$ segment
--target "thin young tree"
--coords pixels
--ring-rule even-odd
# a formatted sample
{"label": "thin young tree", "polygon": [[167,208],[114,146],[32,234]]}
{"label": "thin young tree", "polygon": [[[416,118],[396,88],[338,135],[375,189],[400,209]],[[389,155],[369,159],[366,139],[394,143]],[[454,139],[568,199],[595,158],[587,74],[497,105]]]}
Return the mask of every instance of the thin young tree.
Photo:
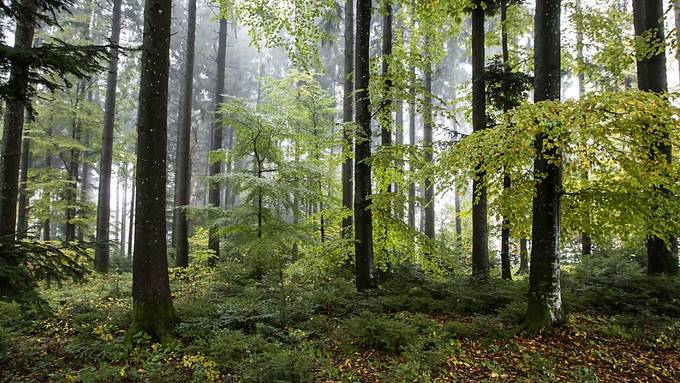
{"label": "thin young tree", "polygon": [[[434,125],[433,112],[432,87],[432,63],[427,59],[424,70],[424,82],[423,111],[423,144],[425,148],[425,161],[429,163],[433,162],[434,147],[433,146],[433,129]],[[424,204],[423,208],[424,230],[425,235],[431,239],[435,239],[435,211],[434,184],[432,179],[429,176],[425,178],[423,185],[424,189]],[[425,46],[429,47],[430,38],[426,38]]]}
{"label": "thin young tree", "polygon": [[171,9],[171,0],[146,0],[144,11],[144,27],[137,125],[138,143],[137,148],[135,212],[138,223],[135,227],[135,239],[133,263],[133,319],[129,332],[130,336],[142,331],[155,339],[164,340],[169,338],[176,321],[169,284],[166,237],[166,223],[165,216],[166,198],[167,110]]}
{"label": "thin young tree", "polygon": [[[220,118],[219,110],[223,102],[225,75],[227,26],[227,20],[222,16],[219,23],[218,46],[216,64],[216,77],[213,103],[214,111],[213,121],[211,129],[211,151],[217,151],[221,149],[223,140],[222,125]],[[214,252],[214,256],[210,261],[210,265],[215,265],[220,255],[220,240],[215,227],[211,226],[209,230],[209,248]],[[219,183],[211,180],[209,184],[209,188],[208,199],[209,205],[216,208],[220,208],[220,198],[221,196]],[[222,172],[222,161],[217,160],[211,163],[209,169],[209,174],[211,177],[220,175]]]}
{"label": "thin young tree", "polygon": [[372,193],[370,160],[371,154],[371,124],[369,86],[369,49],[372,7],[372,0],[357,0],[356,15],[355,66],[355,103],[357,131],[355,142],[354,216],[355,236],[355,250],[356,286],[359,291],[375,288],[373,250],[373,229],[371,205],[370,198]]}
{"label": "thin young tree", "polygon": [[175,180],[174,209],[174,224],[173,233],[175,253],[175,266],[180,267],[187,267],[189,260],[188,229],[188,223],[185,208],[190,203],[191,183],[191,165],[190,150],[193,88],[196,20],[196,0],[188,0],[187,4],[188,8],[186,47],[184,62],[181,97],[180,101],[178,123],[178,139],[176,153]]}
{"label": "thin young tree", "polygon": [[113,0],[112,22],[110,40],[109,59],[105,100],[104,123],[102,134],[101,155],[99,167],[99,181],[96,225],[95,269],[99,272],[107,272],[109,267],[110,251],[109,235],[110,217],[110,194],[112,166],[113,136],[116,102],[116,92],[118,76],[118,46],[120,37],[122,0]]}
{"label": "thin young tree", "polygon": [[[638,57],[637,66],[638,88],[643,91],[658,93],[664,93],[668,91],[666,64],[664,21],[664,11],[663,0],[633,0],[634,25],[636,35],[648,41],[647,48],[650,52],[645,52],[644,56]],[[647,270],[649,274],[663,274],[676,275],[679,271],[677,248],[675,237],[665,238],[655,235],[650,235],[646,242],[648,261]],[[672,163],[672,145],[667,137],[663,137],[650,145],[650,158],[654,161]],[[658,193],[668,192],[662,188],[657,188]],[[651,209],[660,209],[652,205]]]}
{"label": "thin young tree", "polygon": [[[28,172],[31,165],[31,140],[24,132],[24,136],[22,142],[21,166],[19,198],[17,228],[17,238],[22,239],[27,237],[29,215],[28,217],[28,193],[27,189],[28,179]],[[33,122],[33,114],[29,106],[25,113],[25,123],[29,124]]]}
{"label": "thin young tree", "polygon": [[[534,161],[534,175],[536,182],[532,211],[532,244],[529,283],[528,306],[524,324],[526,329],[533,331],[547,326],[564,324],[566,318],[562,304],[560,284],[559,242],[560,230],[560,205],[561,169],[557,161],[560,157],[559,149],[547,134],[540,132],[535,138],[534,145],[537,155]],[[537,0],[535,12],[534,81],[534,102],[546,100],[559,100],[561,87],[560,24],[561,0]]]}

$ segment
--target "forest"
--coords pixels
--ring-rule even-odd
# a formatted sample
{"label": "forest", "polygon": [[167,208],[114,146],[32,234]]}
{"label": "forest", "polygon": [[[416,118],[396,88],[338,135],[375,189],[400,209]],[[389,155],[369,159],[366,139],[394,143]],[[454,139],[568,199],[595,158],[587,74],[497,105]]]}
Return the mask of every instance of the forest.
{"label": "forest", "polygon": [[679,0],[1,0],[0,11],[0,382],[680,382],[680,26]]}

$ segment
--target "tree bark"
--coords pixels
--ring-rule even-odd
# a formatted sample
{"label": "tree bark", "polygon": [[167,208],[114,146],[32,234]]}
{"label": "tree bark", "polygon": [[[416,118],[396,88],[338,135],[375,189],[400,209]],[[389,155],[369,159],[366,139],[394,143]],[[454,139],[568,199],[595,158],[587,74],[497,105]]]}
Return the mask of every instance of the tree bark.
{"label": "tree bark", "polygon": [[[580,66],[578,74],[578,79],[579,87],[578,85],[579,100],[583,99],[585,95],[585,74],[582,66],[585,64],[584,57],[583,32],[579,27],[576,31],[576,46],[577,64]],[[592,253],[592,241],[589,235],[585,231],[581,233],[581,252],[584,257]],[[581,12],[581,0],[576,0],[575,5],[576,11]],[[587,173],[583,176],[587,179],[588,175]]]}
{"label": "tree bark", "polygon": [[[344,36],[345,51],[344,52],[344,83],[343,106],[343,138],[344,142],[343,149],[343,159],[341,172],[342,184],[342,195],[343,207],[351,212],[353,208],[353,186],[352,182],[353,174],[353,149],[353,137],[351,124],[354,122],[354,111],[353,107],[354,99],[354,22],[354,0],[345,0],[345,13]],[[352,216],[351,214],[342,220],[342,232],[344,238],[351,238],[352,234]]]}
{"label": "tree bark", "polygon": [[133,244],[134,224],[134,220],[135,192],[136,194],[135,186],[136,184],[133,175],[132,185],[130,209],[129,225],[128,234],[128,243],[127,256],[132,258],[133,248]]}
{"label": "tree bark", "polygon": [[[80,149],[76,147],[70,149],[70,155],[68,168],[69,182],[70,184],[67,189],[65,195],[67,203],[65,214],[65,242],[71,242],[76,240],[76,225],[78,197],[78,191],[80,160]],[[86,84],[86,80],[80,80],[77,85],[75,97],[75,107],[72,124],[72,139],[79,144],[81,140],[82,126],[80,116],[80,111]]]}
{"label": "tree bark", "polygon": [[[219,151],[222,147],[222,129],[219,110],[223,101],[225,74],[227,26],[227,20],[221,18],[219,27],[216,77],[214,99],[214,117],[211,132],[212,136],[211,145],[211,151]],[[210,261],[210,265],[215,265],[220,256],[220,240],[217,234],[216,228],[212,224],[209,233],[209,248],[214,252],[214,256]],[[220,207],[220,186],[218,182],[210,181],[209,186],[209,195],[208,197],[210,206],[217,208]],[[210,177],[220,175],[222,171],[222,161],[216,161],[210,165],[209,173]]]}
{"label": "tree bark", "polygon": [[[27,101],[27,89],[29,81],[30,61],[21,59],[12,62],[7,87],[11,91],[6,102],[3,123],[2,158],[0,162],[0,223],[0,239],[15,239],[15,227],[17,216],[17,203],[21,149],[24,121],[24,113]],[[15,34],[15,48],[30,49],[32,45],[35,28],[35,16],[37,5],[35,0],[21,0],[21,15],[18,19]]]}
{"label": "tree bark", "polygon": [[[501,241],[501,279],[512,280],[512,276],[510,254],[510,219],[506,216],[502,216]],[[507,18],[508,0],[501,0],[500,4],[501,18],[501,40],[503,64],[504,72],[507,78],[510,74],[510,63],[507,24]],[[503,188],[506,192],[511,186],[511,177],[504,171],[503,182]],[[503,91],[507,94],[510,90],[506,87]]]}
{"label": "tree bark", "polygon": [[189,260],[188,225],[186,210],[190,202],[191,186],[191,161],[190,152],[193,87],[195,44],[196,14],[196,0],[188,0],[188,18],[186,44],[186,50],[184,62],[183,79],[178,121],[178,139],[176,155],[174,207],[174,226],[173,233],[175,252],[175,267],[187,267]]}
{"label": "tree bark", "polygon": [[[561,168],[554,162],[560,158],[559,149],[554,145],[544,150],[544,145],[552,139],[544,133],[540,133],[536,136],[534,144],[537,154],[534,164],[534,176],[536,180],[536,193],[533,199],[531,263],[530,267],[528,305],[525,321],[526,328],[531,332],[547,326],[564,324],[566,318],[562,304],[560,282],[559,242],[560,228]],[[535,81],[534,101],[559,100],[561,83],[560,36],[560,22],[561,0],[537,0],[535,18],[535,40],[534,53]]]}
{"label": "tree bark", "polygon": [[370,198],[372,193],[370,160],[371,154],[371,124],[369,88],[369,50],[372,4],[371,0],[357,0],[355,55],[355,103],[357,131],[355,146],[355,181],[354,200],[355,250],[356,286],[359,291],[375,288],[373,250],[373,229],[371,205]]}
{"label": "tree bark", "polygon": [[[433,127],[432,84],[432,64],[428,61],[424,70],[424,81],[425,91],[423,103],[424,109],[423,118],[424,122],[423,127],[423,144],[425,148],[425,160],[429,163],[433,163]],[[435,212],[434,183],[428,176],[424,181],[424,205],[423,209],[424,219],[424,232],[427,237],[431,239],[435,239]],[[429,46],[429,38],[426,38],[426,46]]]}
{"label": "tree bark", "polygon": [[[484,179],[485,175],[482,171],[478,170],[473,181],[472,232],[472,276],[478,280],[487,280],[489,275],[487,204],[487,189]],[[485,68],[485,33],[484,26],[485,20],[484,9],[478,5],[472,10],[472,83],[473,111],[472,115],[473,131],[480,131],[486,128],[486,115]]]}
{"label": "tree bark", "polygon": [[[27,192],[28,172],[31,165],[30,140],[25,133],[22,142],[22,150],[20,181],[20,185],[18,211],[17,232],[17,239],[23,239],[27,237],[28,225],[28,196]],[[29,124],[33,122],[34,118],[31,110],[28,107],[25,113],[25,123]]]}
{"label": "tree bark", "polygon": [[116,95],[118,72],[118,48],[121,24],[121,12],[122,0],[113,0],[113,8],[111,34],[110,40],[111,46],[109,53],[109,59],[105,100],[104,127],[103,125],[100,163],[96,228],[95,269],[99,272],[107,272],[109,267],[110,251],[109,235],[110,217],[110,196],[113,138],[113,134],[115,119]]}
{"label": "tree bark", "polygon": [[[655,45],[658,41],[662,48],[657,52],[637,62],[638,70],[638,88],[643,91],[658,93],[666,93],[668,90],[666,70],[666,56],[664,44],[665,39],[664,24],[664,11],[663,0],[633,0],[635,33],[639,36],[649,31],[654,32]],[[672,237],[666,239],[653,235],[648,237],[646,242],[648,261],[647,271],[650,275],[659,274],[677,275],[679,270],[676,239]],[[672,146],[667,136],[657,142],[652,143],[649,157],[654,161],[665,161],[670,164],[672,160]],[[655,192],[662,193],[669,193],[664,188],[656,188]],[[658,206],[649,206],[653,210],[659,210]]]}
{"label": "tree bark", "polygon": [[[409,144],[415,148],[416,144],[416,98],[415,94],[416,78],[415,68],[411,67],[410,71],[412,78],[412,83],[411,85],[413,88],[411,97],[409,101]],[[416,219],[416,185],[414,181],[409,184],[408,197],[408,226],[415,230],[417,225],[415,223]],[[413,164],[411,164],[410,171],[413,172]]]}
{"label": "tree bark", "polygon": [[153,339],[166,340],[170,337],[176,321],[169,285],[167,256],[165,211],[166,201],[167,107],[171,11],[171,0],[146,0],[144,14],[144,28],[137,126],[138,141],[137,150],[136,182],[137,186],[135,211],[138,223],[135,227],[135,239],[133,265],[133,304],[134,312],[133,321],[129,331],[130,336],[142,331],[150,335]]}
{"label": "tree bark", "polygon": [[527,239],[523,238],[520,241],[520,266],[517,272],[518,276],[519,275],[525,274],[529,272],[529,264],[528,247],[528,243]]}

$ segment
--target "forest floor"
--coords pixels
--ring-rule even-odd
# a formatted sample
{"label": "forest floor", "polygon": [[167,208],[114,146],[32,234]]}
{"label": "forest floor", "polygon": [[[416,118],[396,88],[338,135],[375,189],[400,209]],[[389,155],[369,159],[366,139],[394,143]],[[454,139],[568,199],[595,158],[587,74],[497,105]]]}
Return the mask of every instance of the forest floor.
{"label": "forest floor", "polygon": [[536,334],[521,333],[519,324],[526,304],[526,280],[509,281],[493,280],[480,287],[463,276],[434,277],[406,268],[389,276],[378,291],[358,295],[347,275],[312,277],[294,272],[265,272],[234,263],[212,270],[173,271],[171,278],[175,306],[179,320],[175,342],[159,345],[141,334],[125,340],[131,305],[130,273],[90,276],[85,283],[70,283],[40,291],[50,309],[30,310],[16,304],[0,303],[0,382],[446,382],[680,382],[680,280],[646,277],[637,267],[619,259],[585,263],[564,273],[563,298],[570,317],[566,325]]}

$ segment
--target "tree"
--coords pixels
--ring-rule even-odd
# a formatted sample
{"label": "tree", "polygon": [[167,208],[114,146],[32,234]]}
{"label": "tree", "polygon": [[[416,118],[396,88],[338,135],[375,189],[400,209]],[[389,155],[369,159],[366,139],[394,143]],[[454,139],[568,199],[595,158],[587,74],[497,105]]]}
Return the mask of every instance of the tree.
{"label": "tree", "polygon": [[[414,90],[413,91],[409,98],[409,143],[412,147],[416,147],[416,99],[415,88],[417,80],[415,69],[415,67],[411,67],[409,72],[411,76],[411,85]],[[407,220],[410,228],[415,229],[416,197],[416,185],[414,181],[409,184],[408,195],[408,206],[407,210],[408,214]]]}
{"label": "tree", "polygon": [[[526,328],[531,331],[547,326],[563,324],[566,318],[562,305],[560,282],[559,242],[560,230],[560,211],[561,171],[559,163],[560,155],[559,149],[545,132],[540,132],[535,136],[534,145],[537,154],[534,163],[534,175],[536,182],[532,211],[532,241],[528,304],[525,322]],[[535,27],[534,66],[535,70],[534,89],[534,101],[553,100],[559,101],[561,82],[560,22],[561,0],[538,0],[536,4],[535,17]]]}
{"label": "tree", "polygon": [[[23,57],[12,62],[7,88],[10,93],[7,96],[3,121],[2,157],[0,161],[0,188],[0,219],[3,223],[0,227],[0,237],[9,237],[14,238],[17,212],[17,202],[21,144],[24,122],[24,113],[28,96],[28,91],[30,71],[30,57]],[[20,10],[17,19],[17,24],[15,34],[15,49],[22,49],[26,50],[31,48],[35,31],[37,4],[36,0],[22,0]]]}
{"label": "tree", "polygon": [[[663,2],[659,0],[633,0],[633,7],[635,34],[645,42],[645,52],[638,53],[637,65],[638,88],[643,91],[658,93],[665,93],[668,89],[666,74],[666,64],[664,24],[664,9]],[[658,235],[650,235],[646,240],[648,263],[647,270],[649,274],[678,274],[679,270],[676,239],[672,236],[664,238]],[[651,143],[649,150],[651,160],[661,163],[665,162],[670,165],[672,160],[672,144],[666,134],[660,140]],[[657,192],[662,193],[669,192],[662,187],[657,187]],[[643,126],[644,129],[657,129],[653,126]],[[651,206],[651,210],[659,210],[659,206]]]}
{"label": "tree", "polygon": [[113,136],[115,115],[118,74],[118,48],[121,25],[121,14],[122,0],[114,0],[113,5],[112,22],[110,39],[111,47],[109,51],[109,61],[106,87],[104,125],[102,133],[101,158],[100,157],[96,232],[95,265],[95,269],[100,272],[107,272],[109,267],[110,247],[109,241],[111,172],[113,148]]}
{"label": "tree", "polygon": [[[213,104],[214,102],[214,114],[211,130],[211,151],[221,150],[223,137],[222,132],[221,120],[219,116],[219,109],[223,101],[225,72],[226,50],[227,26],[227,20],[221,16],[219,24],[218,45],[216,65],[216,77]],[[209,247],[214,253],[214,258],[211,262],[212,265],[219,259],[220,253],[220,240],[217,234],[217,230],[214,227],[209,230]],[[219,183],[210,181],[209,190],[208,201],[210,205],[216,208],[220,208],[220,187]],[[213,177],[221,174],[222,164],[221,160],[212,160],[210,166],[209,171],[209,175]]]}
{"label": "tree", "polygon": [[[353,107],[354,99],[354,80],[353,76],[354,66],[354,0],[345,0],[344,40],[344,78],[343,83],[344,87],[343,102],[343,158],[341,174],[342,182],[342,195],[343,207],[347,209],[351,212],[353,205],[353,194],[352,185],[353,169],[352,152],[353,142],[351,125],[354,120],[354,111]],[[343,236],[347,238],[352,236],[352,216],[348,215],[342,222]]]}
{"label": "tree", "polygon": [[[433,142],[433,129],[434,125],[432,95],[432,64],[429,59],[426,62],[424,70],[424,83],[423,114],[423,144],[425,147],[425,161],[432,164],[434,151]],[[424,232],[427,237],[431,239],[435,239],[435,209],[434,184],[431,178],[426,177],[423,184],[424,190],[424,205],[423,209],[424,221]],[[428,35],[425,46],[429,46],[430,40]]]}
{"label": "tree", "polygon": [[[18,211],[17,232],[17,237],[20,239],[26,238],[29,227],[28,222],[28,200],[29,198],[27,188],[29,167],[31,167],[31,140],[25,132],[22,142],[20,186]],[[25,115],[26,115],[25,123],[30,124],[35,120],[29,106],[26,111]]]}
{"label": "tree", "polygon": [[355,232],[355,251],[356,285],[359,292],[375,287],[373,253],[373,227],[370,197],[372,193],[371,178],[371,124],[369,88],[369,50],[372,4],[371,0],[357,0],[356,15],[355,66],[355,104],[357,132],[355,140],[354,218]]}
{"label": "tree", "polygon": [[133,320],[128,334],[133,335],[141,331],[148,333],[153,339],[164,340],[169,337],[176,321],[169,284],[167,256],[165,208],[166,200],[167,104],[168,86],[171,4],[171,0],[146,0],[144,11],[144,33],[141,63],[141,71],[137,125],[138,142],[137,149],[135,213],[136,217],[133,268]]}
{"label": "tree", "polygon": [[[472,102],[473,110],[472,115],[473,131],[480,131],[487,128],[486,113],[485,72],[485,6],[478,2],[472,10]],[[482,172],[478,172],[473,180],[472,235],[472,273],[474,278],[478,280],[488,279],[489,275],[487,207],[487,190]]]}
{"label": "tree", "polygon": [[188,0],[188,22],[187,27],[186,50],[184,61],[182,89],[178,121],[178,135],[176,156],[174,205],[175,209],[173,234],[175,251],[175,265],[179,267],[187,267],[189,260],[188,225],[185,207],[189,205],[191,180],[191,166],[190,149],[193,87],[194,67],[196,19],[196,0]]}

